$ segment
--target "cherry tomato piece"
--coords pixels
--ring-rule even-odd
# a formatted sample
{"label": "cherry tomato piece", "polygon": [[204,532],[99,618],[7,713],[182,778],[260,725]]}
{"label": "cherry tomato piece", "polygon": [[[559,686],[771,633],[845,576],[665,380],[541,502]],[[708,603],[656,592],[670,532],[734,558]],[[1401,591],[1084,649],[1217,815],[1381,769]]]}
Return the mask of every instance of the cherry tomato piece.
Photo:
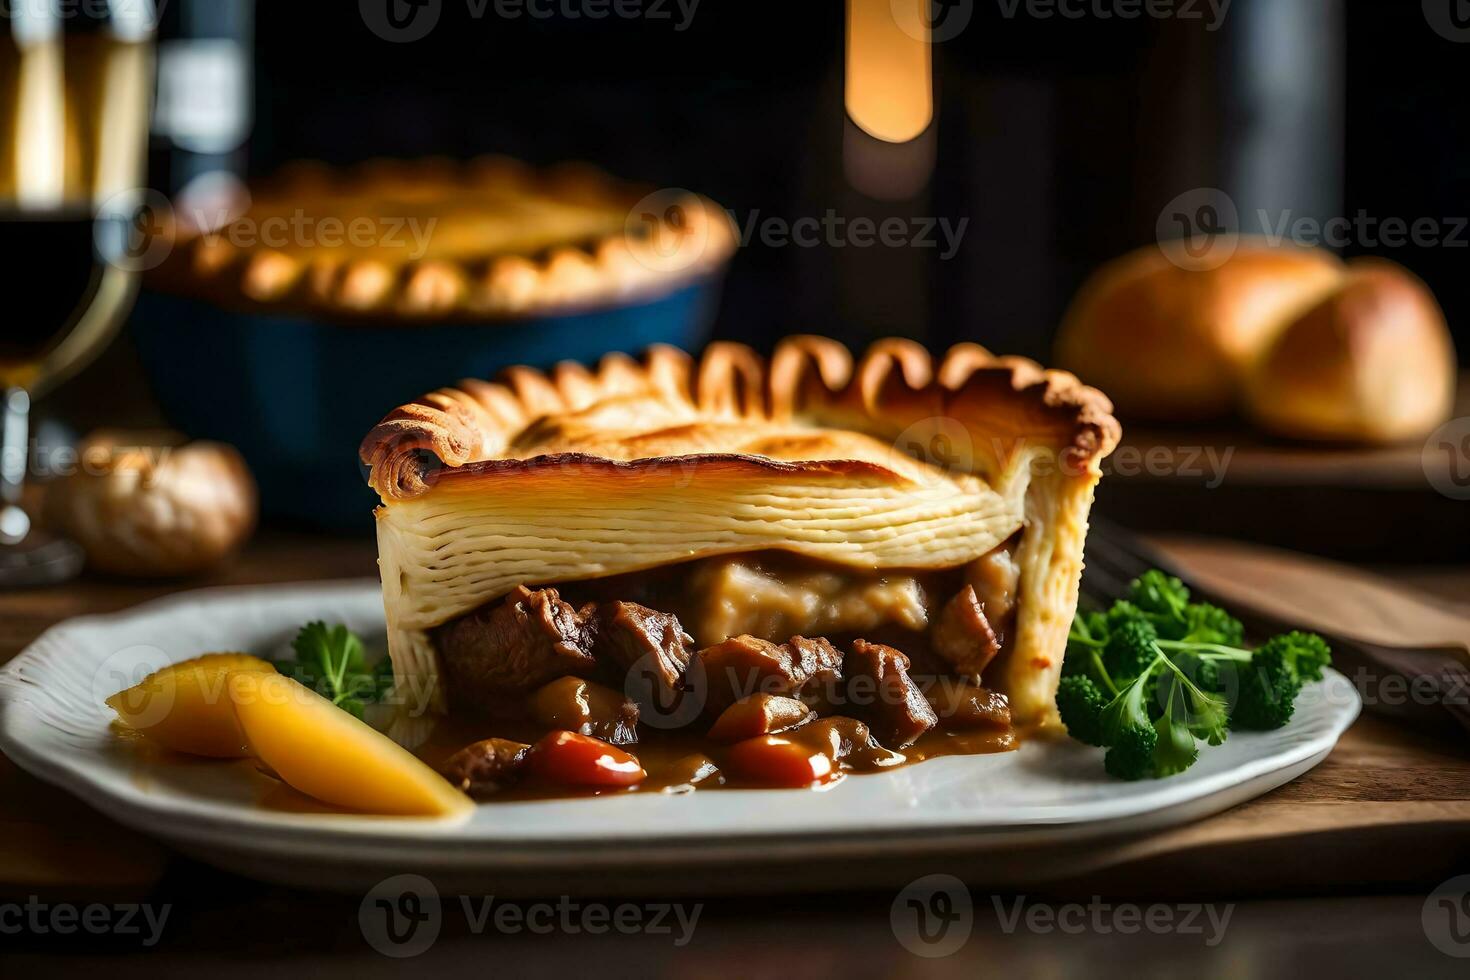
{"label": "cherry tomato piece", "polygon": [[546,782],[572,786],[603,787],[621,787],[635,785],[646,779],[647,774],[635,757],[599,739],[564,730],[549,733],[537,742],[526,755],[526,769],[533,777]]}
{"label": "cherry tomato piece", "polygon": [[820,750],[778,735],[765,735],[740,742],[731,747],[728,758],[730,768],[739,774],[768,786],[799,788],[828,781],[838,773],[832,756]]}

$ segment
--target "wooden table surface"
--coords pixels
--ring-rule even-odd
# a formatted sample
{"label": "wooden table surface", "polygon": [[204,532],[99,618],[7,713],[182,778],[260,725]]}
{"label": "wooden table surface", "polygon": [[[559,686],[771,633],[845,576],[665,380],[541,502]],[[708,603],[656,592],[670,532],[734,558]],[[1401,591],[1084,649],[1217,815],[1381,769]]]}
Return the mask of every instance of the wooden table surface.
{"label": "wooden table surface", "polygon": [[[1321,766],[1270,794],[1207,820],[1168,832],[1093,846],[1069,876],[1045,885],[1052,897],[1106,895],[1182,901],[1256,896],[1249,914],[1268,908],[1306,928],[1326,928],[1320,916],[1335,907],[1345,916],[1336,928],[1347,950],[1358,936],[1352,917],[1370,915],[1398,923],[1430,973],[1453,961],[1416,942],[1412,918],[1431,888],[1453,875],[1470,872],[1470,745],[1421,737],[1364,715]],[[261,943],[292,960],[318,940],[345,953],[338,965],[355,976],[389,961],[361,960],[362,936],[353,930],[357,900],[307,895],[244,881],[177,856],[19,770],[0,756],[0,905],[35,895],[54,901],[167,899],[191,909],[188,935],[173,937],[174,965],[185,969],[215,942],[233,942],[248,922],[271,922]],[[1470,594],[1470,568],[1394,569],[1395,591],[1378,578],[1311,561],[1207,542],[1173,541],[1165,545],[1196,573],[1292,609],[1303,619],[1329,620],[1339,629],[1407,631],[1412,639],[1470,641],[1470,611],[1456,603]],[[372,543],[268,532],[224,573],[187,583],[135,583],[89,577],[61,587],[0,595],[0,661],[8,660],[47,627],[69,616],[117,610],[186,587],[374,575]],[[889,895],[848,896],[806,924],[814,936],[831,934],[827,956],[847,973],[868,974],[873,965],[837,923],[843,916],[886,933]],[[761,900],[758,912],[734,899],[715,904],[727,926],[719,935],[760,937],[776,915],[790,918],[799,900]],[[529,976],[566,960],[523,944],[510,946],[513,962]],[[1345,905],[1282,902],[1285,896],[1360,896]],[[970,951],[946,963],[942,972],[977,967]],[[647,964],[667,964],[662,945],[647,947]],[[1150,952],[1166,965],[1174,954],[1166,942]],[[972,885],[1007,889],[1004,874]],[[1079,965],[1096,954],[1076,944]],[[1374,954],[1362,950],[1350,963],[1370,962]],[[32,937],[31,951],[54,952]],[[708,956],[690,961],[710,968]]]}

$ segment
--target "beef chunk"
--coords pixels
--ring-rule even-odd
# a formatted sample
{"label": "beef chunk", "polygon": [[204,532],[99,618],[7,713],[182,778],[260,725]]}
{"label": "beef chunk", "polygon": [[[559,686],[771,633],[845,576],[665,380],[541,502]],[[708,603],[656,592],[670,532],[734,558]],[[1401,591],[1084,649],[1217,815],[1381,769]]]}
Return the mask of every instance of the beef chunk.
{"label": "beef chunk", "polygon": [[940,677],[925,693],[943,728],[954,730],[985,728],[1004,730],[1011,726],[1011,717],[1008,700],[1004,695],[966,681],[957,681],[952,678]]}
{"label": "beef chunk", "polygon": [[703,684],[707,685],[706,710],[717,715],[738,700],[760,693],[797,698],[809,704],[828,700],[841,682],[842,654],[824,638],[795,637],[780,645],[749,635],[740,635],[698,651]]}
{"label": "beef chunk", "polygon": [[785,696],[791,694],[797,683],[791,675],[790,656],[778,645],[750,635],[740,635],[697,651],[697,663],[700,669],[691,673],[691,678],[704,688],[707,712],[716,716],[736,702],[757,693],[766,693]]}
{"label": "beef chunk", "polygon": [[794,695],[820,713],[828,711],[831,704],[839,700],[843,692],[843,654],[825,638],[812,638],[793,636],[783,647],[790,651],[796,675],[801,679]]}
{"label": "beef chunk", "polygon": [[937,719],[934,709],[908,674],[909,660],[902,652],[893,648],[859,639],[854,642],[845,662],[848,710],[867,722],[881,742],[893,748],[904,748],[936,725]]}
{"label": "beef chunk", "polygon": [[968,584],[945,605],[938,616],[931,632],[931,645],[959,675],[979,677],[984,669],[1000,650],[1000,644],[973,587]]}
{"label": "beef chunk", "polygon": [[489,796],[514,783],[519,777],[519,770],[530,747],[526,744],[500,738],[489,738],[472,744],[458,751],[443,764],[440,771],[457,788],[475,798]]}
{"label": "beef chunk", "polygon": [[599,609],[600,627],[596,655],[605,657],[626,671],[637,670],[651,677],[665,693],[676,691],[681,687],[693,648],[693,639],[684,631],[675,615],[656,611],[632,602],[617,601],[604,603]]}
{"label": "beef chunk", "polygon": [[500,604],[481,608],[437,629],[434,638],[448,682],[447,689],[455,705],[484,709],[509,696],[522,695],[560,676],[590,674],[597,665],[592,653],[596,630],[594,606],[574,610],[552,587],[533,591],[519,585]]}

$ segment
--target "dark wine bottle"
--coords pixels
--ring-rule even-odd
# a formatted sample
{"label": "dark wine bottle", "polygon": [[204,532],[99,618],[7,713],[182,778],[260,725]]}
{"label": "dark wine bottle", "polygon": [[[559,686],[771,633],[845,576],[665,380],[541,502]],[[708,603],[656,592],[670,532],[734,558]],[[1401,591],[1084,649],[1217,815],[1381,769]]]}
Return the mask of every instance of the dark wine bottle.
{"label": "dark wine bottle", "polygon": [[247,145],[254,116],[253,82],[254,0],[174,0],[163,6],[158,35],[158,90],[150,157],[150,181],[154,187],[176,201],[177,205],[205,209],[235,193],[245,170]]}

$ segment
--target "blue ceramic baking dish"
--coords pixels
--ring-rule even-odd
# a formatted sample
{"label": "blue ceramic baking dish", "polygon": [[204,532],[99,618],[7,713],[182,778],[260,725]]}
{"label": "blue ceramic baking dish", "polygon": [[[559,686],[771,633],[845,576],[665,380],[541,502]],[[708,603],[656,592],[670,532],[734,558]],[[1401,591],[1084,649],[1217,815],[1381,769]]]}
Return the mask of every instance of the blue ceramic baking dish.
{"label": "blue ceramic baking dish", "polygon": [[489,378],[505,367],[520,364],[543,367],[568,359],[591,363],[613,350],[637,351],[658,342],[695,350],[706,341],[718,294],[718,276],[710,276],[657,298],[629,304],[511,320],[430,324],[338,322],[299,315],[233,311],[195,299],[145,291],[130,320],[130,332],[162,410],[173,425],[191,437],[230,442],[244,454],[259,484],[264,515],[314,527],[350,531],[370,531],[376,496],[368,487],[356,454],[361,438],[393,407],[463,378]]}

